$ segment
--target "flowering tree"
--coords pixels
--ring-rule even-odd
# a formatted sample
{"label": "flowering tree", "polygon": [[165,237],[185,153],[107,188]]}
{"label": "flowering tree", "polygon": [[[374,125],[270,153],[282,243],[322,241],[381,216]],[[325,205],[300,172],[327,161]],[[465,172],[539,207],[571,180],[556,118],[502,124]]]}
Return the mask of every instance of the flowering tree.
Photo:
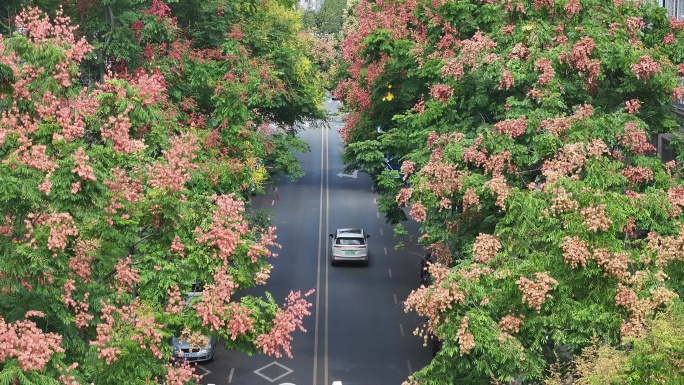
{"label": "flowering tree", "polygon": [[[645,378],[674,378],[682,372],[653,370],[646,352],[657,314],[666,309],[679,317],[682,292],[682,187],[679,164],[659,159],[651,142],[652,135],[678,129],[671,103],[682,99],[682,22],[668,18],[664,9],[651,2],[574,0],[566,1],[435,1],[405,0],[369,2],[361,0],[355,10],[359,28],[347,34],[342,49],[349,66],[349,77],[337,88],[351,112],[342,133],[348,144],[347,160],[373,170],[386,151],[403,160],[403,181],[386,174],[380,181],[384,210],[405,206],[409,216],[422,224],[422,242],[437,260],[430,268],[432,285],[415,290],[406,300],[406,309],[427,318],[425,329],[416,332],[444,339],[443,349],[430,364],[406,383],[434,384],[541,381],[553,370],[557,379],[572,373],[556,370],[599,342],[617,353],[630,346],[640,346],[638,355],[627,356],[611,381],[643,383]],[[668,354],[654,349],[650,354]]]}
{"label": "flowering tree", "polygon": [[[302,318],[309,313],[305,294],[293,291],[281,308],[271,296],[233,298],[240,290],[266,283],[271,266],[266,259],[276,256],[275,228],[250,225],[240,193],[249,179],[244,154],[258,142],[260,131],[253,129],[249,117],[208,128],[199,116],[169,101],[168,83],[159,71],[141,69],[135,72],[109,76],[94,88],[86,89],[77,82],[78,65],[93,48],[60,13],[53,20],[34,7],[21,13],[16,22],[24,28],[24,34],[0,35],[0,67],[3,85],[0,91],[0,244],[4,256],[0,261],[0,338],[5,345],[0,360],[0,378],[7,382],[34,383],[150,383],[178,384],[198,381],[191,367],[169,364],[171,349],[165,340],[185,328],[191,333],[219,336],[229,348],[276,355],[290,354],[291,333],[302,328]],[[217,83],[217,95],[225,95],[225,109],[232,101],[238,111],[240,99],[227,90],[233,82]],[[197,283],[204,283],[204,293],[189,303],[185,294]],[[233,75],[250,84],[250,75],[237,68]],[[242,88],[231,89],[239,95],[250,94]]]}

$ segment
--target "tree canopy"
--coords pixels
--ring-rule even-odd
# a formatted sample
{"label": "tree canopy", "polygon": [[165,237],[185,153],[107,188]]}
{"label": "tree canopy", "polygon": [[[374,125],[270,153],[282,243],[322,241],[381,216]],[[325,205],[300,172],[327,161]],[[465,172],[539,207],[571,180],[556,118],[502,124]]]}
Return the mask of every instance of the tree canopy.
{"label": "tree canopy", "polygon": [[445,343],[431,364],[414,374],[405,384],[485,383],[563,381],[594,378],[593,373],[574,370],[580,361],[605,346],[612,358],[625,355],[613,376],[600,383],[653,383],[681,378],[682,370],[670,361],[656,368],[657,354],[667,354],[650,341],[669,334],[681,311],[684,228],[682,224],[683,192],[680,162],[663,162],[651,142],[658,134],[676,132],[679,127],[672,103],[683,99],[683,22],[670,18],[655,2],[587,0],[550,1],[398,0],[376,2],[361,0],[356,6],[342,45],[348,75],[336,90],[349,112],[341,133],[347,144],[344,158],[350,167],[378,174],[387,155],[403,161],[401,172],[384,170],[377,179],[381,208],[400,233],[406,214],[421,225],[421,242],[437,260],[430,268],[432,284],[413,291],[406,300],[406,309],[426,318],[426,327],[417,332],[427,338],[433,334]]}
{"label": "tree canopy", "polygon": [[[80,15],[74,12],[83,1],[64,2],[64,9],[18,9],[11,28],[0,34],[0,247],[3,256],[0,260],[0,337],[6,345],[0,360],[0,378],[7,383],[196,383],[193,367],[169,363],[172,350],[165,339],[182,332],[220,337],[227,347],[249,353],[290,355],[291,336],[308,313],[307,293],[293,292],[286,298],[245,296],[243,290],[266,283],[272,266],[268,260],[277,256],[276,229],[247,207],[244,197],[267,181],[265,161],[295,177],[302,175],[292,152],[309,150],[294,134],[297,122],[319,118],[325,113],[317,107],[324,93],[310,51],[313,43],[298,30],[300,21],[290,1],[212,2],[214,8],[197,8],[206,24],[217,21],[208,15],[230,14],[218,39],[202,41],[165,2],[146,2],[109,1],[98,3],[101,11]],[[103,66],[96,81],[83,81],[78,74],[90,66]],[[201,297],[187,297],[197,283],[206,287]],[[85,32],[72,22],[82,16]]]}

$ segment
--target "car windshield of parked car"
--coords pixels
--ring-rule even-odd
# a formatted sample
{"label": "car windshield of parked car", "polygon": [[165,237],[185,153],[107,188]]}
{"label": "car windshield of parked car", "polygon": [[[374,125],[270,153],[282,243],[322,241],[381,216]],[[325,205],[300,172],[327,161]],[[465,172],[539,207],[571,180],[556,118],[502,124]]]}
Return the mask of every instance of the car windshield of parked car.
{"label": "car windshield of parked car", "polygon": [[364,239],[362,238],[337,238],[336,243],[338,245],[364,245]]}

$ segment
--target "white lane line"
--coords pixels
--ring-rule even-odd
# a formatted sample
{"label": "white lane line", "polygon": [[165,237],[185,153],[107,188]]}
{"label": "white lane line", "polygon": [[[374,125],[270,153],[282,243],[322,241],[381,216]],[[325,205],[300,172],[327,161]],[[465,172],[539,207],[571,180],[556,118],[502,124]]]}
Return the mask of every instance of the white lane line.
{"label": "white lane line", "polygon": [[394,302],[396,306],[398,304],[397,295],[395,294],[393,294]]}
{"label": "white lane line", "polygon": [[380,233],[382,237],[384,234],[383,229],[380,229]]}
{"label": "white lane line", "polygon": [[384,250],[384,254],[387,255],[387,250],[385,246],[383,249]]}
{"label": "white lane line", "polygon": [[375,198],[373,199],[375,204],[377,204],[377,198]]}
{"label": "white lane line", "polygon": [[278,190],[278,187],[275,187],[275,192],[279,191]]}
{"label": "white lane line", "polygon": [[234,368],[231,368],[230,375],[229,373],[228,383],[232,383],[232,380],[234,372]]}
{"label": "white lane line", "polygon": [[389,277],[392,278],[392,274],[391,269],[388,269]]}
{"label": "white lane line", "polygon": [[274,201],[273,199],[271,205],[274,206],[275,199]]}
{"label": "white lane line", "polygon": [[409,375],[412,375],[413,372],[411,366],[410,360],[407,360],[407,363]]}
{"label": "white lane line", "polygon": [[403,324],[399,324],[401,336],[402,336],[403,338],[404,334]]}
{"label": "white lane line", "polygon": [[376,215],[379,220],[380,217],[380,213],[378,212],[376,212]]}

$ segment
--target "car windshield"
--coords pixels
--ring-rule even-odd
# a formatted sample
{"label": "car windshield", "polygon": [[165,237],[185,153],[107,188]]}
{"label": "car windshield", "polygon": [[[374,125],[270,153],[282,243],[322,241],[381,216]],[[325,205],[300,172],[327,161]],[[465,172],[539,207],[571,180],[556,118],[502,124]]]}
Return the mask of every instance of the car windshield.
{"label": "car windshield", "polygon": [[364,245],[364,239],[362,238],[345,238],[339,237],[341,238],[337,238],[336,243],[338,245]]}

